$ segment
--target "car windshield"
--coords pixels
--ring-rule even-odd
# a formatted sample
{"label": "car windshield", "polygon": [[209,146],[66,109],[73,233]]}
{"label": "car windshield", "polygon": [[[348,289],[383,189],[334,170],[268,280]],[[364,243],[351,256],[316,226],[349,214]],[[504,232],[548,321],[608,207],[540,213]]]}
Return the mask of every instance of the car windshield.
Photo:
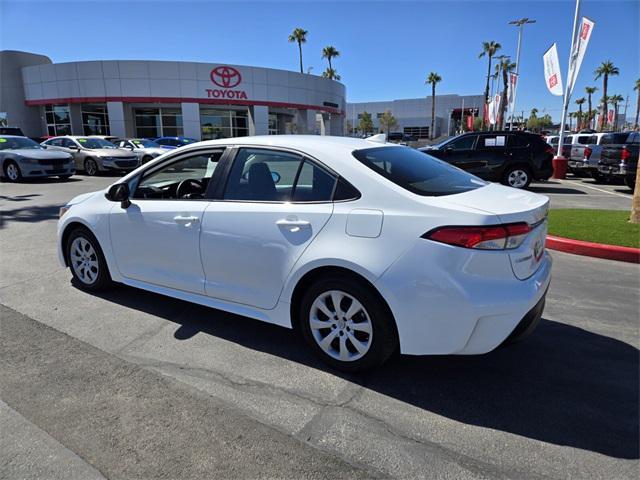
{"label": "car windshield", "polygon": [[178,140],[184,144],[192,143],[197,142],[197,140],[190,138],[181,138]]}
{"label": "car windshield", "polygon": [[77,140],[83,148],[92,149],[113,149],[118,148],[114,144],[106,140],[99,138],[95,138],[87,137],[85,138],[78,138]]}
{"label": "car windshield", "polygon": [[487,185],[488,183],[474,176],[435,158],[410,147],[380,147],[353,151],[354,156],[365,165],[380,175],[411,192],[422,196],[441,196],[467,192]]}
{"label": "car windshield", "polygon": [[0,137],[0,150],[6,150],[13,149],[11,150],[36,149],[43,149],[37,142],[25,137]]}
{"label": "car windshield", "polygon": [[130,141],[137,147],[140,148],[160,148],[159,144],[151,140],[143,139],[134,139]]}

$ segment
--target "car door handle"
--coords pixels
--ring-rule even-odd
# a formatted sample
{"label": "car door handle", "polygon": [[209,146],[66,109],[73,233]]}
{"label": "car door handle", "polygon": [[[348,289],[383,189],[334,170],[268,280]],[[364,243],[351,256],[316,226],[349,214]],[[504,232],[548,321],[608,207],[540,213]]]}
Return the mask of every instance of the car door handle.
{"label": "car door handle", "polygon": [[191,226],[193,224],[197,224],[199,221],[199,217],[195,216],[185,216],[179,215],[175,217],[174,216],[174,221],[179,224],[183,225],[187,227]]}
{"label": "car door handle", "polygon": [[311,225],[309,221],[301,220],[297,220],[281,219],[276,222],[276,226],[286,228],[293,232],[296,232],[304,228],[308,228]]}

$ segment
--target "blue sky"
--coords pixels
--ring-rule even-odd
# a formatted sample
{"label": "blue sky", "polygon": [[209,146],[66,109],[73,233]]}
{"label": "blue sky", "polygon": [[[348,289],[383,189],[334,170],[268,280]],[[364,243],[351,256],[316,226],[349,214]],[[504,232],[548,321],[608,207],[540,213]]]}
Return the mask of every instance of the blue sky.
{"label": "blue sky", "polygon": [[[231,2],[178,0],[166,1],[118,1],[114,0],[50,1],[45,2],[0,0],[0,48],[31,51],[46,54],[55,62],[103,59],[138,59],[183,60],[255,65],[294,70],[298,68],[297,48],[286,41],[288,34],[299,25],[310,32],[303,50],[305,65],[314,67],[312,73],[320,74],[326,66],[320,55],[322,47],[333,44],[343,55],[333,63],[347,87],[348,101],[361,101],[419,97],[430,94],[423,82],[429,71],[437,71],[443,78],[437,93],[482,94],[486,72],[486,59],[478,59],[482,40],[495,40],[503,45],[502,53],[516,57],[517,29],[507,21],[527,16],[538,21],[526,27],[521,58],[521,81],[518,93],[518,108],[527,111],[534,106],[558,119],[562,101],[547,92],[543,77],[542,54],[554,41],[558,43],[562,72],[565,77],[575,1],[429,1],[407,2],[363,1]],[[601,87],[602,81],[593,81],[593,71],[602,60],[612,60],[620,69],[621,75],[610,80],[610,94],[630,95],[628,117],[635,112],[634,80],[640,77],[639,53],[640,1],[583,1],[580,13],[597,22],[582,66],[572,101],[583,93],[586,84]]]}

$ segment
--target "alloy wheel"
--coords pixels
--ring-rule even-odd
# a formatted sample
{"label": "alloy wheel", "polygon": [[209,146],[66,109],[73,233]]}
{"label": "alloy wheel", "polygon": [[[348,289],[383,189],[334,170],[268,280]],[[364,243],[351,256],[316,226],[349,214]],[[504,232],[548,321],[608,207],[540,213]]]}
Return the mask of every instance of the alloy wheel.
{"label": "alloy wheel", "polygon": [[94,160],[90,159],[87,159],[85,163],[85,171],[87,175],[91,176],[96,175],[98,169],[97,165]]}
{"label": "alloy wheel", "polygon": [[88,285],[92,284],[97,280],[99,272],[99,264],[97,254],[92,244],[85,237],[78,237],[73,240],[70,249],[70,256],[72,267],[78,278],[84,283]]}
{"label": "alloy wheel", "polygon": [[336,360],[350,362],[362,358],[369,350],[372,344],[373,330],[371,318],[362,304],[353,296],[341,290],[329,290],[318,295],[312,304],[309,314],[309,323],[312,335],[319,347],[328,355]]}
{"label": "alloy wheel", "polygon": [[18,180],[19,179],[20,173],[17,166],[13,163],[9,163],[6,168],[6,174],[10,181],[14,182]]}
{"label": "alloy wheel", "polygon": [[516,169],[511,171],[508,175],[507,180],[508,185],[515,188],[522,188],[526,186],[529,178],[529,176],[527,172],[521,169]]}

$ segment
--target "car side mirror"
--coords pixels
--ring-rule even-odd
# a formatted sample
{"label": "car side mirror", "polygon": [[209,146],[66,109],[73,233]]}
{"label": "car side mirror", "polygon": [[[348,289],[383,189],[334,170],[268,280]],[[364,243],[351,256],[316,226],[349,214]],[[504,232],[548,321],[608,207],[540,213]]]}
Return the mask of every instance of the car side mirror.
{"label": "car side mirror", "polygon": [[454,148],[450,146],[446,147],[444,151],[449,154],[452,152],[453,152]]}
{"label": "car side mirror", "polygon": [[111,186],[105,194],[105,198],[106,198],[110,201],[116,202],[120,202],[121,208],[126,209],[131,205],[129,198],[130,193],[129,188],[127,183],[119,183]]}

